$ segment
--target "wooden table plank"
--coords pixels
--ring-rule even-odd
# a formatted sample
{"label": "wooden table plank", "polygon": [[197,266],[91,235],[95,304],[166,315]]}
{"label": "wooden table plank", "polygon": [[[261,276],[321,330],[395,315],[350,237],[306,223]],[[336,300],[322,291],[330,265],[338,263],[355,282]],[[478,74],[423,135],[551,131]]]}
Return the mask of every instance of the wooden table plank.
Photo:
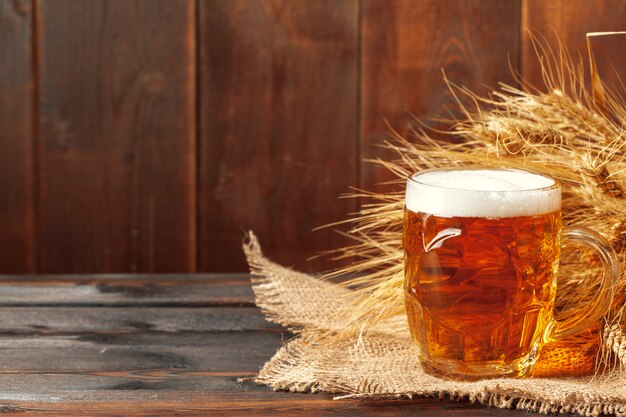
{"label": "wooden table plank", "polygon": [[59,276],[0,276],[0,306],[139,306],[200,307],[228,305],[253,306],[253,296],[248,275],[237,275],[229,276],[209,274],[195,275],[166,274],[148,278],[146,275],[131,276],[87,275],[70,278]]}
{"label": "wooden table plank", "polygon": [[[253,330],[281,330],[279,326],[266,321],[257,308],[250,307],[244,308],[225,307],[191,308],[118,307],[114,308],[74,307],[51,308],[47,307],[0,307],[0,332],[23,334],[31,333],[52,335],[61,333],[65,334],[100,333],[109,334],[144,331],[151,332],[167,332],[171,333],[229,331],[236,332]],[[177,335],[169,335],[173,340]]]}
{"label": "wooden table plank", "polygon": [[249,375],[256,372],[290,336],[274,332],[227,332],[203,333],[199,335],[188,334],[168,335],[113,335],[35,336],[28,337],[4,336],[0,348],[3,352],[0,356],[0,375],[7,373],[16,374],[22,371],[29,374],[55,372],[75,373],[82,374],[89,372],[148,372],[164,370],[171,371],[179,370],[187,372],[218,372],[238,376]]}
{"label": "wooden table plank", "polygon": [[34,401],[7,402],[0,410],[10,415],[12,411],[21,416],[57,415],[70,416],[161,416],[256,416],[331,416],[358,417],[362,416],[381,417],[438,417],[447,416],[480,417],[527,417],[531,414],[520,411],[489,408],[474,404],[430,399],[367,402],[353,401],[333,401],[329,395],[309,395],[282,393],[271,393],[271,397],[252,395],[247,392],[228,398],[220,397],[218,402],[215,397],[206,398],[205,392],[171,392],[169,396],[146,392],[138,394],[125,394],[123,399],[109,391],[100,401],[55,402],[54,398],[44,398]]}
{"label": "wooden table plank", "polygon": [[180,273],[173,273],[151,274],[147,273],[117,274],[102,273],[94,274],[38,274],[34,275],[18,274],[8,274],[4,273],[0,275],[0,284],[15,284],[24,285],[29,283],[48,284],[61,284],[70,285],[78,283],[88,284],[89,283],[96,285],[103,282],[119,283],[122,282],[150,285],[181,284],[187,282],[206,282],[207,284],[224,283],[231,285],[250,285],[250,275],[247,273],[196,273],[192,274]]}

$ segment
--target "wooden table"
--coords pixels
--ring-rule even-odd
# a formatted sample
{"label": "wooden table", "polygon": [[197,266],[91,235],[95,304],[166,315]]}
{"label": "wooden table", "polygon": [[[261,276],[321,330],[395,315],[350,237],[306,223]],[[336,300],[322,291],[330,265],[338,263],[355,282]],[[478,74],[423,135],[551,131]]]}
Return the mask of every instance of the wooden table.
{"label": "wooden table", "polygon": [[277,392],[250,382],[238,383],[236,378],[252,376],[290,336],[287,331],[266,321],[254,305],[248,275],[97,275],[0,277],[0,295],[2,336],[0,340],[0,413],[27,415],[100,416],[194,415],[229,416],[298,415],[315,416],[528,416],[524,412],[492,409],[476,405],[427,399],[408,401],[367,402],[350,400],[333,401],[331,395]]}

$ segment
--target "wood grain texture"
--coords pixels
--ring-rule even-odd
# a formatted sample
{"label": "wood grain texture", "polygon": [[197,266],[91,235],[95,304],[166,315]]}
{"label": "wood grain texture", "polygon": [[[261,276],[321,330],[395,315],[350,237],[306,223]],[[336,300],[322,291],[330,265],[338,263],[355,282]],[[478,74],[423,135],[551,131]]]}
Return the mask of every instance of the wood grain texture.
{"label": "wood grain texture", "polygon": [[265,250],[274,260],[306,270],[320,269],[325,263],[306,263],[306,258],[344,241],[330,230],[311,233],[314,227],[342,219],[356,208],[354,200],[337,200],[338,196],[356,184],[357,84],[357,40],[358,0],[289,1],[209,0],[200,2],[200,174],[199,271],[245,271],[241,242],[245,230],[252,229],[257,233]]}
{"label": "wood grain texture", "polygon": [[0,313],[4,320],[10,321],[10,326],[0,326],[0,331],[19,334],[28,334],[36,331],[47,335],[61,333],[66,334],[95,332],[116,333],[135,332],[139,330],[148,330],[154,332],[201,332],[261,330],[271,332],[277,331],[281,328],[266,321],[255,307],[199,307],[191,305],[190,307],[143,307],[140,303],[138,307],[124,307],[112,306],[104,310],[102,306],[88,307],[31,307],[0,307]]}
{"label": "wood grain texture", "polygon": [[[13,375],[73,374],[87,376],[100,376],[124,377],[126,373],[147,377],[174,377],[178,374],[194,376],[242,376],[256,373],[261,365],[272,356],[286,337],[277,332],[243,331],[234,329],[220,332],[203,332],[199,334],[183,332],[171,332],[167,334],[158,334],[148,329],[140,329],[134,334],[112,335],[97,333],[37,336],[19,335],[3,335],[2,348],[4,354],[0,361],[2,368],[0,379]],[[62,387],[67,390],[76,388]]]}
{"label": "wood grain texture", "polygon": [[[589,32],[601,31],[615,31],[626,30],[626,0],[557,0],[553,1],[533,0],[522,0],[522,28],[539,31],[547,38],[548,43],[555,48],[559,38],[576,59],[579,53],[584,63],[587,64],[587,50],[585,34]],[[540,67],[529,38],[526,34],[522,39],[522,75],[536,86],[542,87]],[[626,56],[616,51],[610,60],[618,68],[626,68]],[[607,68],[607,72],[611,71]]]}
{"label": "wood grain texture", "polygon": [[36,255],[34,201],[35,190],[34,175],[34,151],[35,129],[33,123],[34,96],[35,92],[32,51],[33,45],[33,8],[30,0],[0,0],[0,271],[8,273],[19,273],[34,272],[36,268]]}
{"label": "wood grain texture", "polygon": [[41,136],[39,218],[40,272],[109,272],[194,271],[195,267],[195,5],[194,0],[100,0],[88,1],[57,0],[39,2],[37,20],[39,24],[40,99],[39,108]]}
{"label": "wood grain texture", "polygon": [[[387,154],[374,147],[389,137],[389,130],[385,122],[401,133],[406,134],[411,126],[416,126],[415,118],[423,120],[435,117],[449,116],[448,110],[454,111],[454,105],[442,80],[442,67],[451,81],[482,93],[487,92],[496,87],[498,82],[513,82],[509,67],[518,68],[520,16],[520,1],[480,0],[450,1],[428,0],[419,1],[405,0],[364,0],[362,16],[361,118],[360,123],[361,158],[372,158]],[[363,188],[382,190],[386,188],[376,185],[392,178],[386,171],[365,162],[361,165],[360,181]]]}
{"label": "wood grain texture", "polygon": [[423,399],[369,402],[363,401],[336,401],[328,394],[304,395],[270,392],[271,398],[267,397],[267,387],[239,386],[240,392],[224,395],[220,393],[214,394],[205,390],[195,391],[176,391],[164,392],[155,390],[135,391],[81,391],[50,395],[46,399],[42,396],[31,401],[0,400],[4,403],[1,411],[21,416],[49,415],[80,416],[179,416],[278,416],[282,417],[297,416],[386,417],[393,416],[416,417],[527,417],[529,413],[514,410],[488,409],[479,405],[462,402],[458,403],[433,399]]}
{"label": "wood grain texture", "polygon": [[92,306],[103,307],[206,307],[229,306],[249,307],[255,305],[248,275],[234,275],[222,276],[211,274],[199,274],[194,276],[176,275],[158,275],[116,276],[102,275],[75,277],[69,280],[59,276],[22,276],[18,277],[0,276],[0,306],[9,307],[31,307],[36,306],[59,307],[88,307]]}
{"label": "wood grain texture", "polygon": [[[390,176],[360,159],[386,155],[374,146],[389,136],[386,122],[403,134],[418,119],[444,115],[452,105],[442,80],[441,67],[452,81],[484,93],[498,81],[513,82],[508,63],[536,84],[541,77],[527,36],[519,37],[521,28],[540,29],[549,35],[552,29],[572,51],[586,59],[585,32],[626,30],[626,0],[418,0],[91,0],[0,0],[0,273],[32,272],[245,271],[246,267],[240,246],[245,229],[255,229],[269,257],[302,270],[317,271],[334,265],[323,260],[306,263],[307,257],[347,242],[330,230],[311,232],[314,227],[345,218],[357,208],[357,201],[336,199],[354,185],[373,190]],[[622,41],[594,39],[600,73],[612,85],[626,66]]]}
{"label": "wood grain texture", "polygon": [[[277,392],[250,382],[238,382],[238,378],[250,378],[291,336],[284,329],[267,323],[257,308],[228,305],[233,288],[248,287],[248,276],[210,275],[141,275],[25,276],[19,280],[9,276],[0,277],[0,293],[7,291],[17,294],[21,289],[58,288],[65,290],[77,300],[66,299],[69,305],[78,305],[86,287],[94,287],[86,293],[98,294],[104,283],[107,287],[148,289],[126,294],[129,307],[102,306],[96,298],[81,300],[85,307],[41,306],[33,298],[31,306],[17,307],[0,306],[0,387],[0,412],[7,415],[120,416],[186,415],[237,416],[244,415],[267,416],[310,416],[329,415],[352,416],[378,416],[401,415],[421,417],[462,416],[523,416],[522,412],[487,408],[466,403],[426,399],[394,401],[334,401],[329,394],[297,394]],[[182,301],[186,298],[196,304],[191,289],[201,287],[214,288],[213,294],[205,293],[209,299],[222,299],[220,308],[178,307],[146,307],[145,302],[163,290],[173,291],[168,297]]]}

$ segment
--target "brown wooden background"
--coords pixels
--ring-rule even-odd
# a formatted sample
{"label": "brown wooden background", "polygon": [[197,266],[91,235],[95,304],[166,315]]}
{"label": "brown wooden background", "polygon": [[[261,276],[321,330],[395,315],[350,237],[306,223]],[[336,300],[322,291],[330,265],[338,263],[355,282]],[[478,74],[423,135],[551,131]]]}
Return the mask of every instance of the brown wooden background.
{"label": "brown wooden background", "polygon": [[342,242],[331,230],[310,233],[314,227],[343,218],[356,209],[356,201],[335,198],[351,186],[372,187],[383,175],[361,160],[378,154],[374,145],[386,137],[385,119],[400,130],[411,122],[411,114],[424,118],[440,113],[448,102],[440,71],[443,66],[451,80],[479,90],[500,81],[512,82],[508,61],[527,78],[539,79],[524,29],[551,26],[567,45],[584,53],[585,31],[626,30],[626,1],[606,0],[85,0],[0,0],[0,272],[82,273],[99,272],[245,271],[240,245],[244,230],[255,229],[267,253],[281,262],[307,270],[325,267],[320,262],[306,263],[305,258]]}

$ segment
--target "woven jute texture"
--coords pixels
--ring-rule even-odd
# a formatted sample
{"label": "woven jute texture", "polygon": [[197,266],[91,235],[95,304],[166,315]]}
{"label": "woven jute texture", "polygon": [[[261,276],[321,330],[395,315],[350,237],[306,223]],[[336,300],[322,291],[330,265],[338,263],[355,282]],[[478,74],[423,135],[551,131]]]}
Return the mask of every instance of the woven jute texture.
{"label": "woven jute texture", "polygon": [[269,320],[283,325],[295,332],[294,338],[285,344],[263,367],[254,380],[258,383],[268,385],[274,389],[296,392],[324,392],[336,394],[336,399],[351,398],[384,399],[395,398],[431,397],[470,401],[501,408],[512,408],[543,413],[577,413],[584,416],[614,415],[626,417],[626,377],[614,372],[609,376],[594,376],[595,347],[585,349],[569,347],[567,343],[545,346],[542,352],[537,367],[532,376],[519,379],[491,379],[467,382],[444,380],[426,374],[418,363],[416,350],[403,317],[394,318],[397,322],[378,326],[349,340],[331,344],[320,342],[330,331],[340,328],[348,289],[284,267],[265,258],[256,237],[251,232],[244,248],[252,275],[252,284],[257,304]]}

